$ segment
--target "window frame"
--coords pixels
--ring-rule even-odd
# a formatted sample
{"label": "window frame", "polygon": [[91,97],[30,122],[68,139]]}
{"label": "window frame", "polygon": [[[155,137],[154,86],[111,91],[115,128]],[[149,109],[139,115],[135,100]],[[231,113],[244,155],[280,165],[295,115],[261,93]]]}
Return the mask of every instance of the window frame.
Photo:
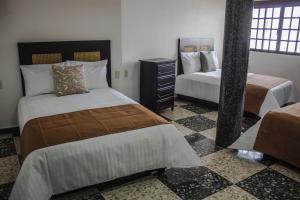
{"label": "window frame", "polygon": [[[270,8],[281,7],[281,11],[279,19],[279,24],[277,36],[277,43],[276,50],[272,50],[256,49],[250,48],[250,51],[258,52],[271,53],[276,54],[293,55],[300,56],[300,53],[297,53],[297,44],[300,44],[299,38],[298,38],[300,34],[300,20],[299,23],[298,28],[299,30],[297,35],[296,44],[296,49],[295,53],[286,51],[287,52],[280,51],[281,38],[283,29],[283,23],[284,19],[285,7],[291,7],[300,6],[300,1],[298,0],[284,0],[286,1],[278,0],[270,0],[268,1],[258,1],[254,2],[254,8],[252,9],[261,8]],[[263,35],[266,28],[262,28],[256,28],[256,30],[263,29]],[[257,36],[254,40],[258,40]],[[292,30],[291,27],[287,30]],[[272,41],[273,40],[271,38],[270,41]],[[289,36],[290,38],[290,34],[289,32]],[[250,39],[251,41],[251,36]]]}

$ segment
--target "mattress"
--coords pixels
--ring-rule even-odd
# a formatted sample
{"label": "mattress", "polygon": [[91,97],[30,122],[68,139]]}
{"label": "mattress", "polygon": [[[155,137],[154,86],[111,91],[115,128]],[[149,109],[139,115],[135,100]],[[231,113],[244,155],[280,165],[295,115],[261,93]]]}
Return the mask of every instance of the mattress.
{"label": "mattress", "polygon": [[264,118],[259,121],[253,126],[249,129],[243,134],[231,145],[227,148],[250,151],[253,153],[261,152],[291,164],[295,166],[300,167],[299,153],[300,149],[300,139],[299,130],[300,126],[299,122],[300,112],[300,103],[288,106],[274,110],[265,115]]}
{"label": "mattress", "polygon": [[[175,93],[177,94],[191,97],[216,103],[219,103],[219,99],[221,79],[221,69],[217,69],[216,71],[204,73],[202,72],[195,72],[197,73],[179,75],[176,79],[175,89]],[[295,102],[295,88],[292,81],[287,81],[269,90],[262,105],[258,115],[261,117],[265,115],[268,111],[279,108],[285,104],[289,102]],[[254,74],[250,73],[247,75],[250,76]]]}
{"label": "mattress", "polygon": [[[13,188],[10,199],[15,200],[21,199],[26,200],[43,200],[49,199],[52,195],[66,192],[84,187],[101,183],[145,171],[163,168],[186,168],[199,166],[199,158],[180,132],[172,124],[166,124],[104,136],[73,142],[58,145],[36,150],[27,156],[22,166]],[[88,109],[108,107],[127,104],[135,102],[122,94],[112,89],[98,89],[86,94],[82,94],[60,97],[59,98],[52,94],[30,97],[24,97],[20,100],[18,113],[19,119],[19,123],[21,131],[28,120],[35,118]]]}

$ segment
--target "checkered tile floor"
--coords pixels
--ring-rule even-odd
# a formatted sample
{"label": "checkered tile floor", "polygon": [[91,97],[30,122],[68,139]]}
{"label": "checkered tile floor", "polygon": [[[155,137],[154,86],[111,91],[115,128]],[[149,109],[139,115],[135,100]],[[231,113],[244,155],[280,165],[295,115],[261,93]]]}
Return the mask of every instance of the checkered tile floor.
{"label": "checkered tile floor", "polygon": [[[201,160],[201,167],[190,169],[174,169],[168,170],[163,174],[145,177],[129,182],[121,184],[117,184],[108,189],[103,190],[100,185],[51,198],[57,200],[128,200],[148,200],[157,199],[174,200],[172,199],[194,200],[207,199],[205,200],[232,199],[239,199],[243,200],[252,199],[277,199],[281,200],[294,199],[300,199],[300,170],[292,167],[275,159],[257,152],[245,151],[238,151],[226,149],[216,146],[214,141],[216,130],[217,110],[186,102],[177,101],[176,106],[174,111],[166,110],[160,114],[166,118],[178,128],[197,153]],[[18,138],[14,138],[10,135],[0,136],[0,199],[7,199],[10,193],[12,186],[20,168],[17,155],[18,147]],[[252,118],[245,118],[243,122],[243,132],[251,126],[257,121]]]}

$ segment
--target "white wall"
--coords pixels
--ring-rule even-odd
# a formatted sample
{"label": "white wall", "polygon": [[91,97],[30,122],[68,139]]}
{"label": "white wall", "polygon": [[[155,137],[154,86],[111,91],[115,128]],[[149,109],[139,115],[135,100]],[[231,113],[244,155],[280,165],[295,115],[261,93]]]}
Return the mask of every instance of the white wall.
{"label": "white wall", "polygon": [[225,0],[122,0],[122,63],[123,69],[128,69],[130,77],[119,81],[123,83],[122,92],[137,100],[139,99],[139,65],[138,60],[142,59],[158,57],[177,58],[177,39],[181,37],[215,37],[215,46],[221,59],[223,40],[225,8]]}
{"label": "white wall", "polygon": [[[112,43],[112,63],[113,71],[121,71],[121,79],[113,79],[113,87],[139,101],[139,65],[138,60],[148,58],[158,57],[177,58],[177,39],[181,37],[214,37],[216,49],[221,60],[222,54],[225,8],[225,0],[94,0],[0,0],[0,79],[4,87],[0,91],[0,129],[17,125],[16,113],[18,100],[21,96],[21,87],[18,63],[17,42],[51,41],[68,40],[110,39]],[[293,80],[299,91],[300,87],[300,57],[256,52],[250,52],[249,72],[273,75],[287,78]],[[129,70],[129,78],[124,78],[124,70]]]}
{"label": "white wall", "polygon": [[[135,99],[139,100],[139,69],[138,60],[148,58],[159,57],[176,58],[177,39],[181,37],[214,37],[217,50],[221,59],[225,9],[225,0],[100,0],[0,0],[0,75],[0,79],[3,83],[3,88],[0,92],[0,128],[8,127],[17,125],[16,113],[18,100],[21,96],[21,87],[18,63],[17,42],[52,41],[67,40],[110,39],[112,43],[112,63],[113,71],[121,71],[121,78],[113,81],[113,87]],[[124,70],[129,70],[129,77],[124,79]]]}
{"label": "white wall", "polygon": [[299,96],[300,84],[300,56],[286,55],[282,54],[278,54],[266,53],[250,51],[249,66],[249,72],[276,76],[285,78],[293,81],[297,89],[298,93],[297,95]]}
{"label": "white wall", "polygon": [[21,95],[21,87],[18,63],[17,42],[51,41],[68,40],[85,40],[110,39],[112,42],[112,64],[113,68],[118,68],[121,64],[121,0],[0,0],[0,71],[0,80],[2,80],[3,88],[0,92],[0,128],[15,126],[17,121],[16,116],[17,104],[18,100]]}

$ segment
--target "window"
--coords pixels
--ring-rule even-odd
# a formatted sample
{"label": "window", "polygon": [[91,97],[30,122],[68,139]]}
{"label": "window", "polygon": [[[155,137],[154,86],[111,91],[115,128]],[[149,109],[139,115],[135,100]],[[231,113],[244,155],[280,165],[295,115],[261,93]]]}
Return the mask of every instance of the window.
{"label": "window", "polygon": [[300,1],[290,0],[285,1],[264,1],[256,2],[254,7],[253,14],[251,29],[250,49],[254,51],[260,51],[278,53],[291,54],[295,54],[300,55]]}

